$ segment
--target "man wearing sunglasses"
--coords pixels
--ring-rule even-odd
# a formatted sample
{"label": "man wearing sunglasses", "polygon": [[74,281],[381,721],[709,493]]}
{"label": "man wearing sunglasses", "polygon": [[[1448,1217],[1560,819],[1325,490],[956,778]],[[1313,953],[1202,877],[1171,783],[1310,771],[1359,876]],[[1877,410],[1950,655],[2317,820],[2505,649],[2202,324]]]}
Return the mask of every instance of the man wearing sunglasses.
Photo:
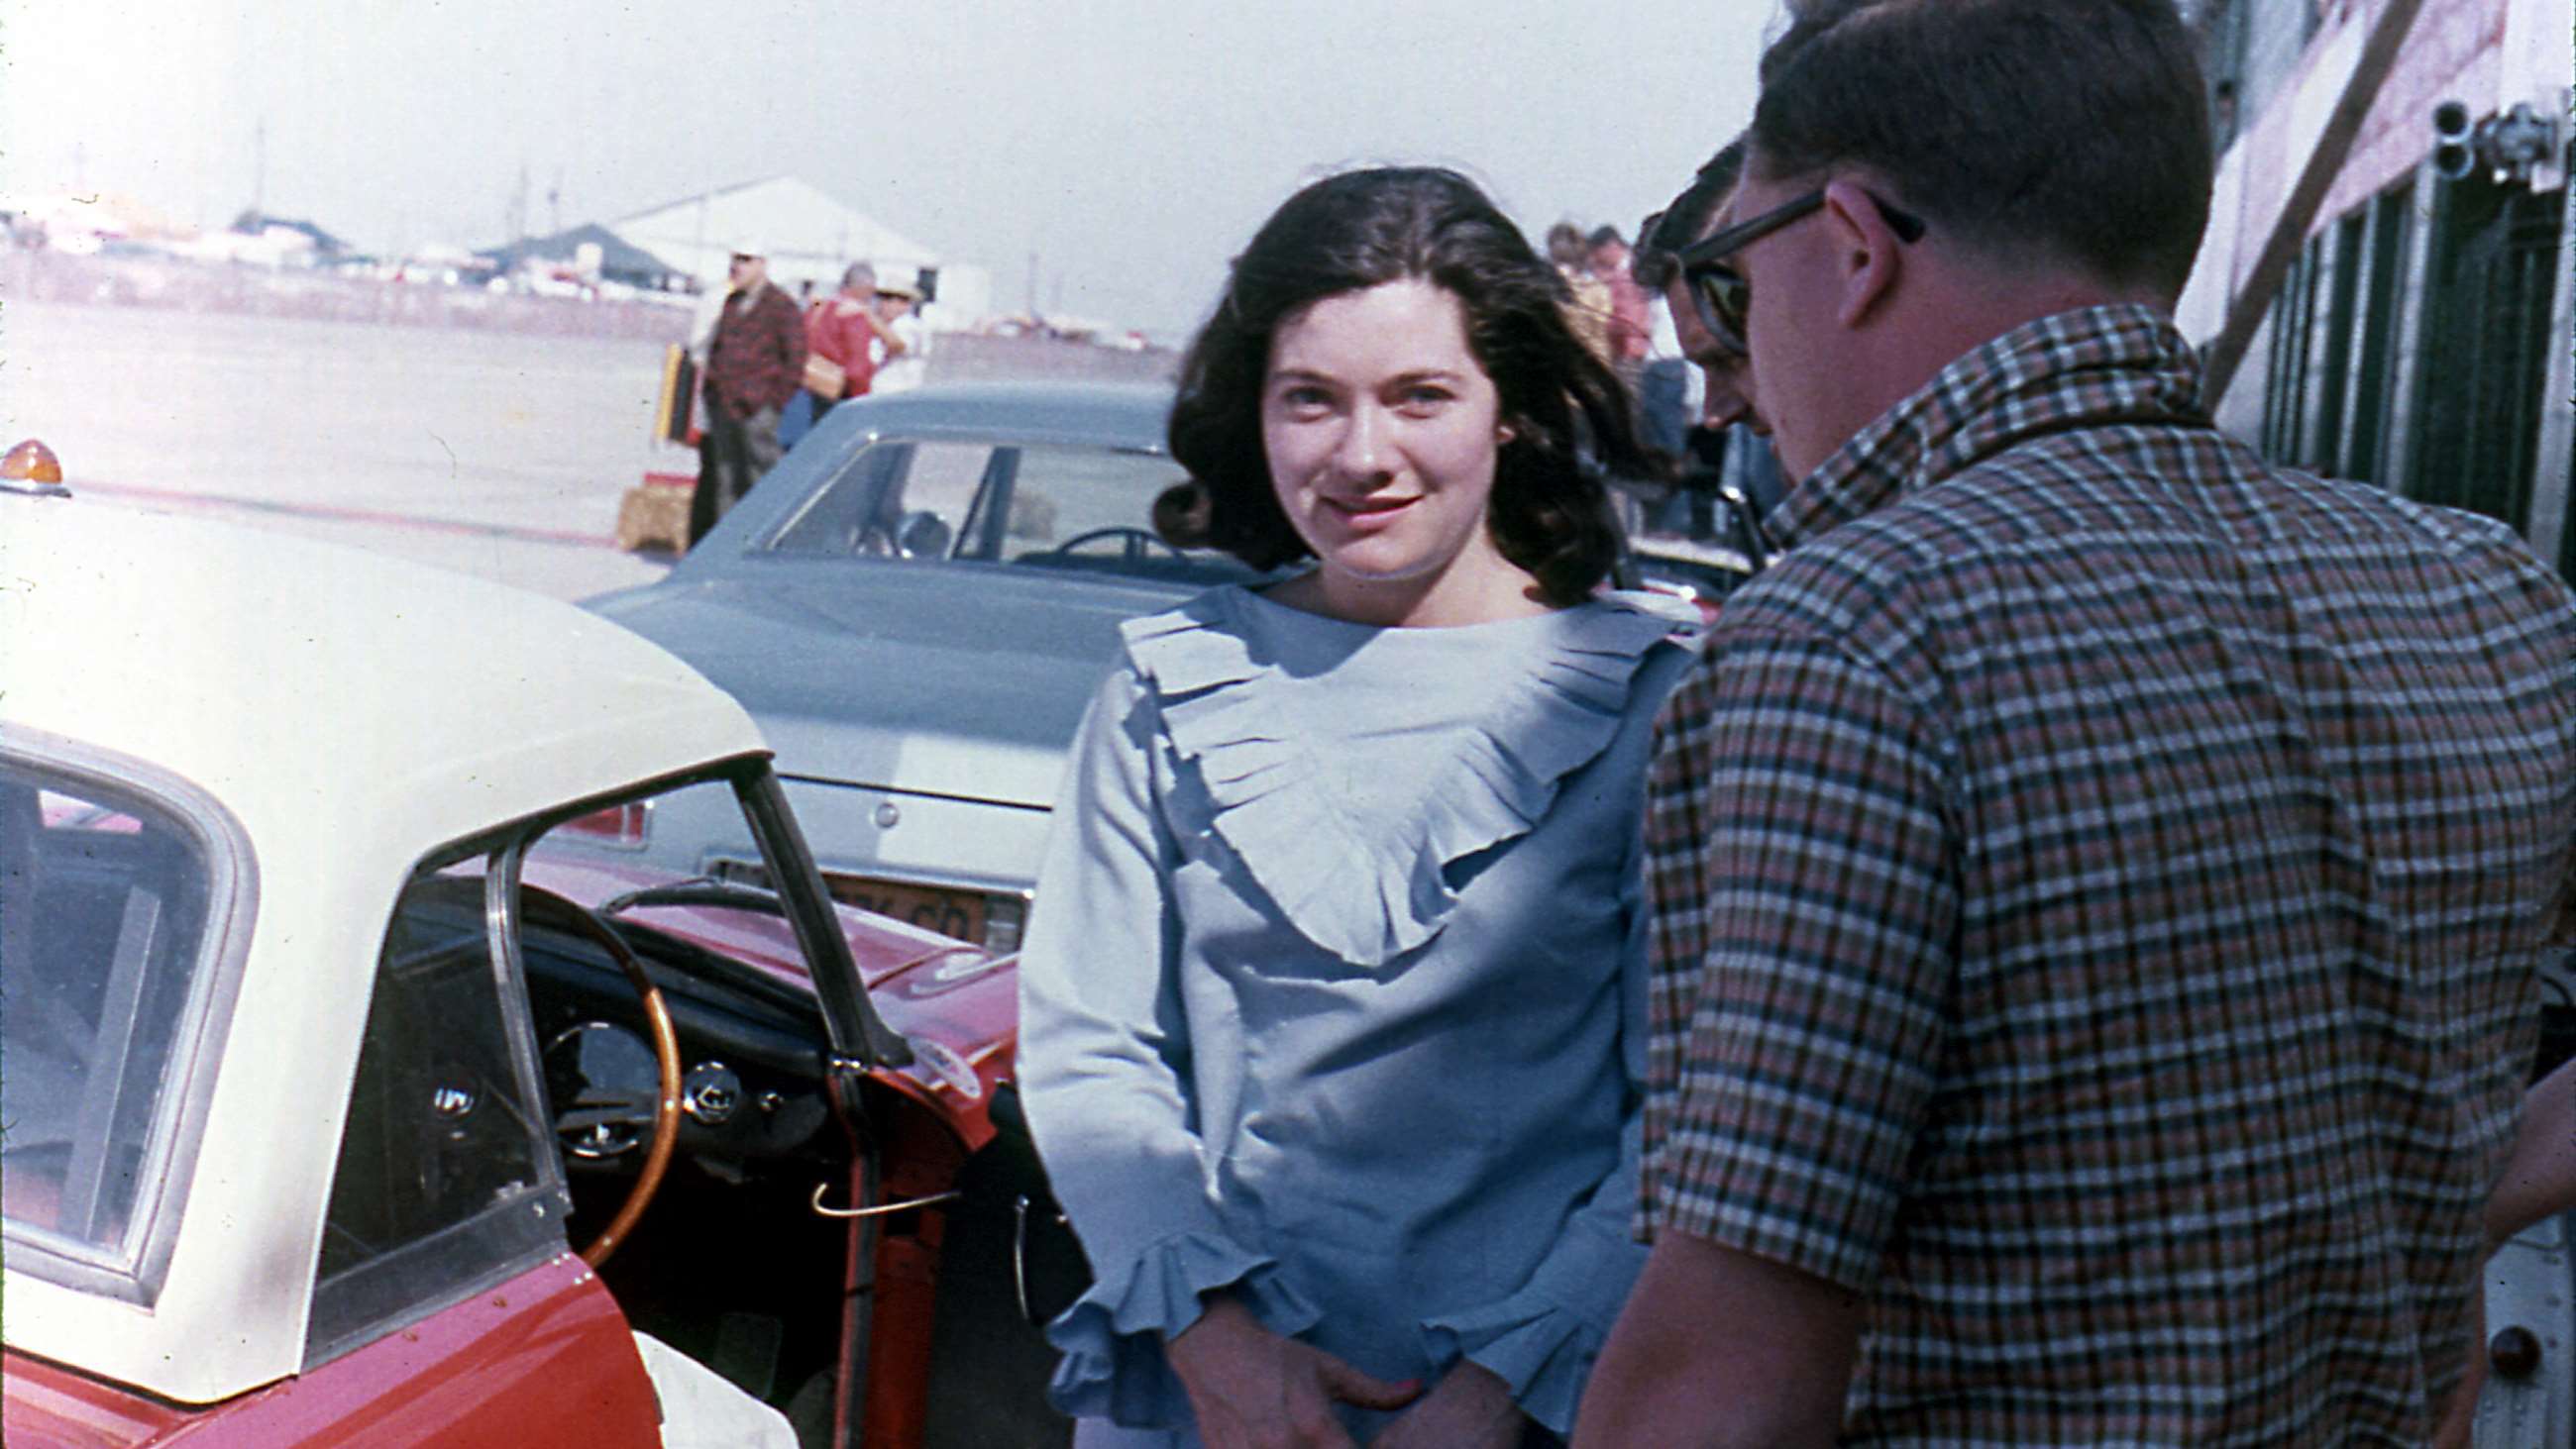
{"label": "man wearing sunglasses", "polygon": [[1650,214],[1640,226],[1630,274],[1640,287],[1664,294],[1684,360],[1701,371],[1705,382],[1700,421],[1702,427],[1721,428],[1750,420],[1746,402],[1736,385],[1744,355],[1739,340],[1714,332],[1683,280],[1679,255],[1708,230],[1733,191],[1741,167],[1743,146],[1741,138],[1730,142],[1701,166],[1693,179],[1663,210]]}
{"label": "man wearing sunglasses", "polygon": [[[1704,163],[1691,181],[1664,209],[1648,215],[1640,225],[1629,273],[1638,287],[1663,296],[1680,365],[1698,370],[1703,380],[1698,418],[1683,447],[1699,465],[1725,477],[1730,455],[1738,449],[1727,437],[1734,426],[1751,420],[1745,399],[1738,386],[1744,355],[1718,338],[1699,317],[1683,285],[1677,255],[1706,231],[1734,188],[1744,151],[1738,138]],[[1733,475],[1747,484],[1739,489],[1733,482],[1692,495],[1694,537],[1715,532],[1718,507],[1728,510],[1727,533],[1758,572],[1769,558],[1759,514],[1778,499],[1777,466],[1759,447],[1733,461]]]}
{"label": "man wearing sunglasses", "polygon": [[1727,601],[1701,663],[1667,705],[1646,841],[1655,906],[1643,1220],[1653,1255],[1591,1378],[1577,1444],[2427,1442],[2462,1385],[2473,1349],[2484,1204],[2511,1143],[2538,1016],[2541,965],[2576,949],[2576,599],[2502,525],[2273,466],[2210,424],[2193,352],[2168,320],[2206,221],[2213,156],[2193,42],[2169,0],[1792,0],[1792,25],[1769,51],[1738,185],[1673,263],[1681,301],[1798,481],[1766,521],[1786,554]]}

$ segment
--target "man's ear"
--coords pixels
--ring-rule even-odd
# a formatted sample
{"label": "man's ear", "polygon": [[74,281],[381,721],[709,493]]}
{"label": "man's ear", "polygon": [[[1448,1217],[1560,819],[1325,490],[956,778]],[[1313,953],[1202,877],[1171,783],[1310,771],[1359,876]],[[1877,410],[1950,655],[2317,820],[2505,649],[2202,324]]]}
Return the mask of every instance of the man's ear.
{"label": "man's ear", "polygon": [[1840,293],[1836,309],[1836,321],[1845,328],[1858,326],[1889,301],[1904,268],[1903,246],[1868,193],[1855,183],[1837,179],[1826,184],[1823,222],[1836,245]]}

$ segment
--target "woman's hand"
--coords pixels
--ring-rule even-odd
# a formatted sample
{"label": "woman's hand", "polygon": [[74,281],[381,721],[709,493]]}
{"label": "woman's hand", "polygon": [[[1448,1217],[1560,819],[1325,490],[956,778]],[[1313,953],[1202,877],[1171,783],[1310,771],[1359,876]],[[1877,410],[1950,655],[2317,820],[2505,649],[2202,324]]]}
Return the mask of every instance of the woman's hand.
{"label": "woman's hand", "polygon": [[1525,1420],[1504,1381],[1478,1364],[1462,1359],[1424,1396],[1394,1420],[1372,1442],[1372,1449],[1503,1449],[1513,1449],[1522,1442]]}
{"label": "woman's hand", "polygon": [[1364,1374],[1330,1354],[1271,1332],[1232,1296],[1214,1296],[1200,1319],[1166,1344],[1166,1359],[1186,1389],[1202,1441],[1210,1449],[1353,1449],[1333,1412],[1333,1403],[1345,1402],[1378,1409],[1398,1409],[1421,1393],[1416,1382],[1392,1383]]}

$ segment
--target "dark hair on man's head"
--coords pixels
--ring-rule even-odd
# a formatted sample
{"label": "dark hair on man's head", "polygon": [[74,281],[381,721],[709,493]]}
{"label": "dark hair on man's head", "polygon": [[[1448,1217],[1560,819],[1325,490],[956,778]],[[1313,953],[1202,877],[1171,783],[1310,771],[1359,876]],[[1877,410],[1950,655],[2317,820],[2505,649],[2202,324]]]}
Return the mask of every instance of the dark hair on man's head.
{"label": "dark hair on man's head", "polygon": [[1625,239],[1615,225],[1603,224],[1598,227],[1589,235],[1588,245],[1595,250],[1605,246],[1625,244]]}
{"label": "dark hair on man's head", "polygon": [[1704,233],[1740,176],[1745,144],[1740,134],[1701,165],[1691,182],[1660,211],[1649,215],[1640,225],[1631,265],[1631,276],[1642,288],[1657,292],[1670,284],[1678,268],[1677,253]]}
{"label": "dark hair on man's head", "polygon": [[2170,0],[1792,0],[1793,22],[1760,62],[1762,92],[1750,133],[1753,164],[1765,179],[1805,178],[1848,167],[1867,168],[1895,193],[1889,200],[1924,217],[1935,229],[2010,256],[2037,252],[2083,268],[2105,282],[2180,294],[2207,222],[2214,163],[2205,96],[2193,38]]}
{"label": "dark hair on man's head", "polygon": [[1582,600],[1609,573],[1621,545],[1600,470],[1650,477],[1656,469],[1635,439],[1628,397],[1617,377],[1577,339],[1564,318],[1565,282],[1475,186],[1453,171],[1436,168],[1379,168],[1344,173],[1309,185],[1281,205],[1236,260],[1223,298],[1184,356],[1167,433],[1171,454],[1210,491],[1212,543],[1257,568],[1274,568],[1311,554],[1280,508],[1268,468],[1262,430],[1262,397],[1277,329],[1295,313],[1321,299],[1407,279],[1429,282],[1459,299],[1468,349],[1495,385],[1507,440],[1500,448],[1486,526],[1501,556],[1536,578],[1547,601],[1561,606]]}

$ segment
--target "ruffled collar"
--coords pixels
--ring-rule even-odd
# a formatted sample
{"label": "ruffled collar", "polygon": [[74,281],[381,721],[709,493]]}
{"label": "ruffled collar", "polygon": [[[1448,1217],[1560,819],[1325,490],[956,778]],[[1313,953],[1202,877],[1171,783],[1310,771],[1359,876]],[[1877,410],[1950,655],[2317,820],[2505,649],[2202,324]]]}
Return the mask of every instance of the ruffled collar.
{"label": "ruffled collar", "polygon": [[1176,754],[1196,772],[1213,806],[1213,827],[1291,924],[1316,945],[1352,965],[1376,968],[1429,942],[1444,926],[1459,900],[1447,866],[1526,833],[1546,816],[1564,779],[1599,755],[1619,732],[1639,668],[1660,640],[1698,621],[1689,607],[1648,595],[1614,594],[1549,614],[1450,629],[1380,629],[1303,613],[1231,586],[1123,626],[1130,663],[1155,696]]}

